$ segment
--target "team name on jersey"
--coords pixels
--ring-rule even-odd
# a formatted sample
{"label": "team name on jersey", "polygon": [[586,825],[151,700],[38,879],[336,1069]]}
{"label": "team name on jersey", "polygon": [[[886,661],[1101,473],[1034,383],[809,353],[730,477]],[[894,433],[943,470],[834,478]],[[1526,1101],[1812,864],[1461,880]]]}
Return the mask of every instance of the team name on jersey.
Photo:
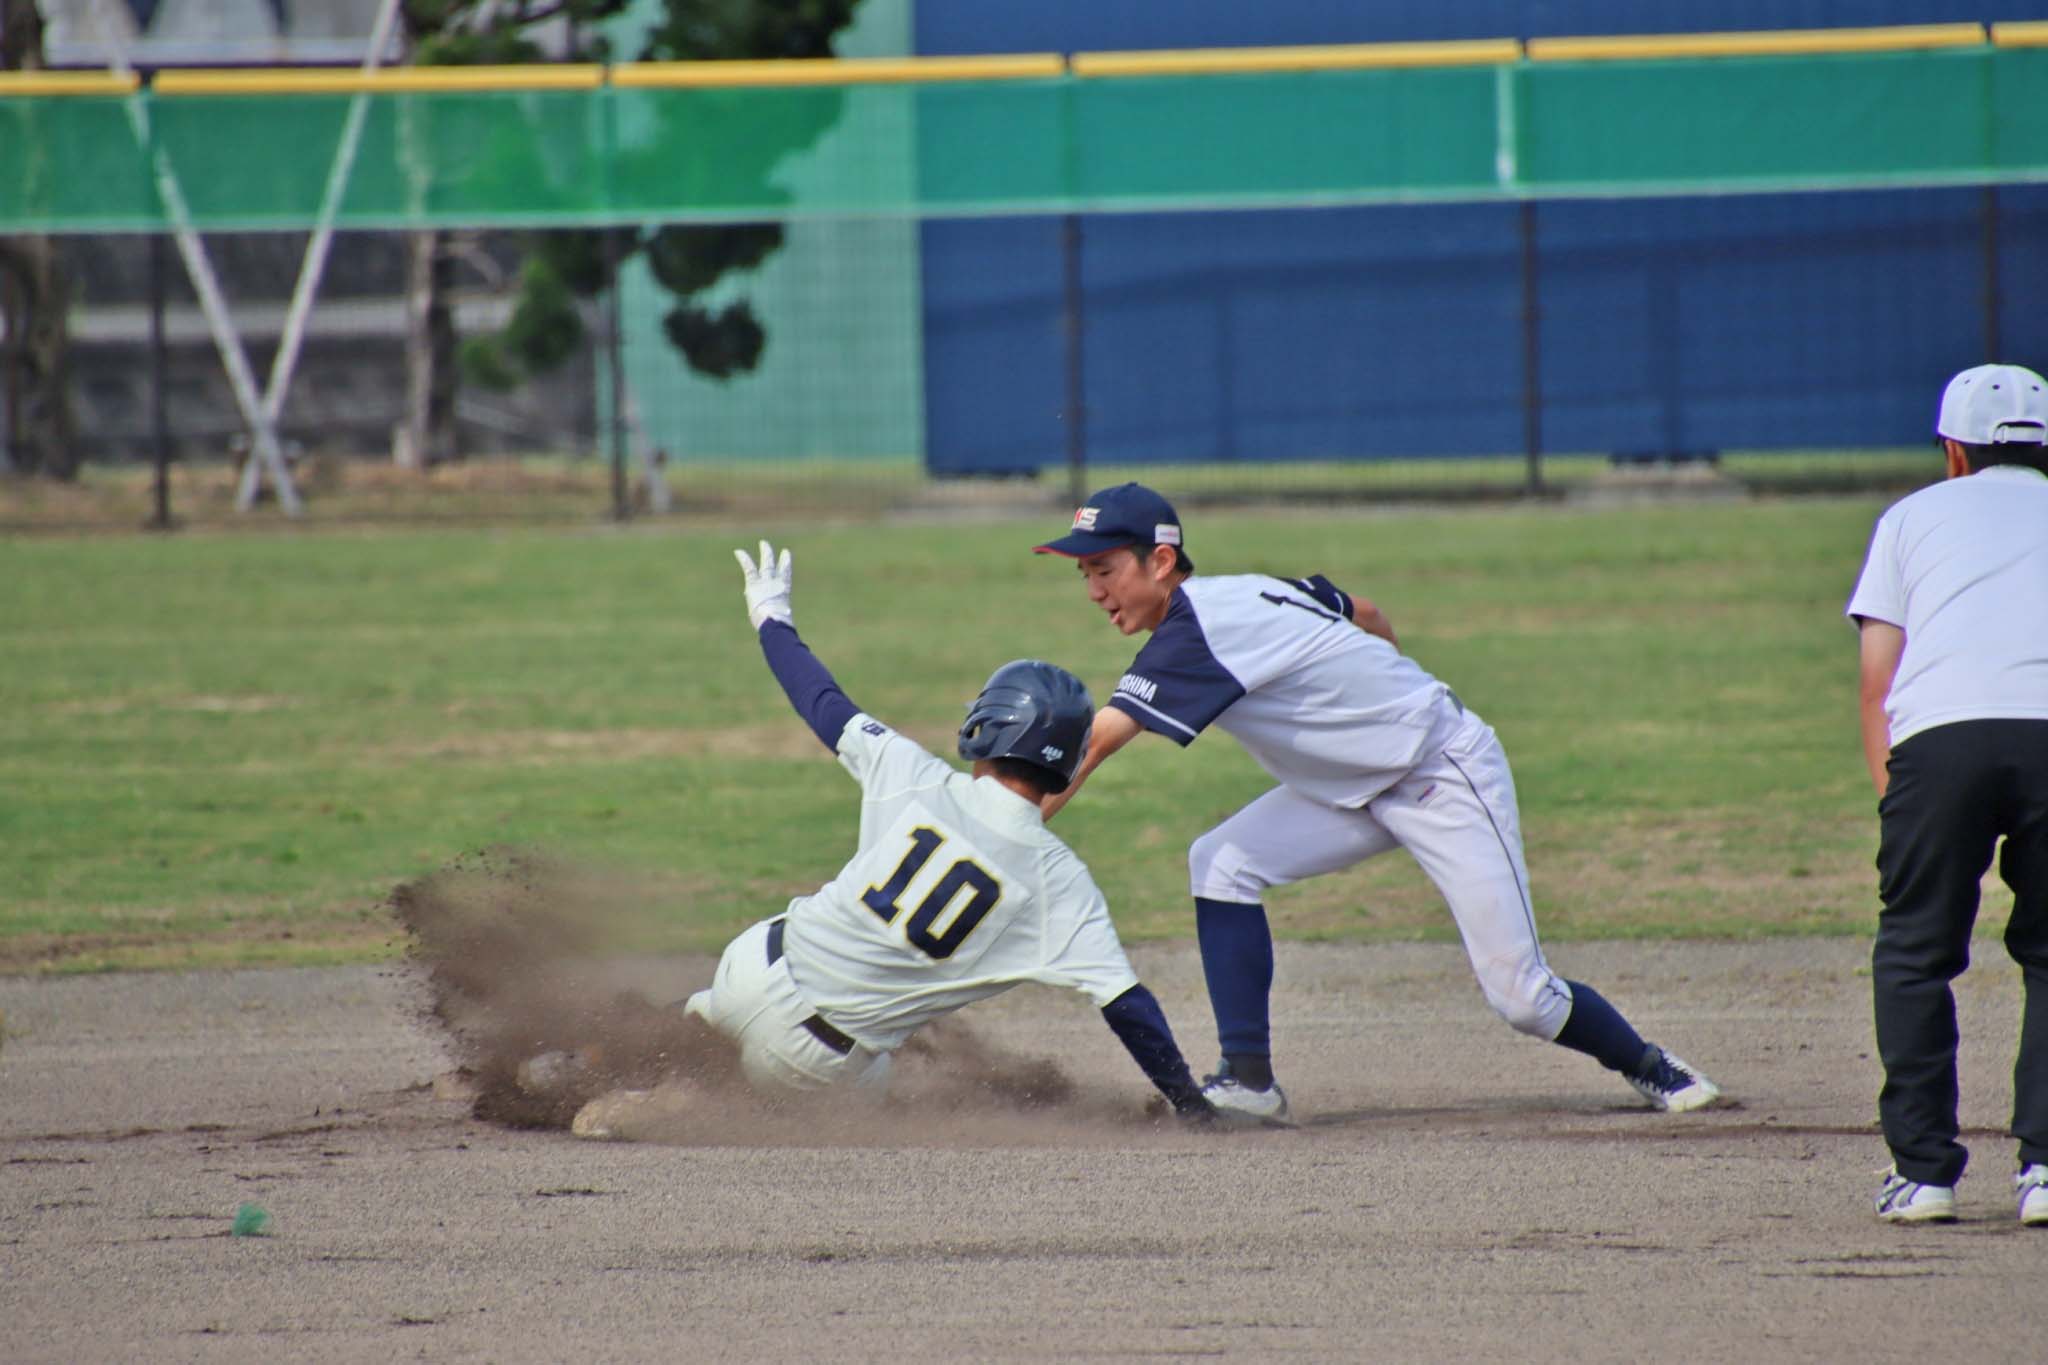
{"label": "team name on jersey", "polygon": [[1115,688],[1116,692],[1131,695],[1142,701],[1149,703],[1155,699],[1158,685],[1153,681],[1136,674],[1127,673],[1120,678]]}

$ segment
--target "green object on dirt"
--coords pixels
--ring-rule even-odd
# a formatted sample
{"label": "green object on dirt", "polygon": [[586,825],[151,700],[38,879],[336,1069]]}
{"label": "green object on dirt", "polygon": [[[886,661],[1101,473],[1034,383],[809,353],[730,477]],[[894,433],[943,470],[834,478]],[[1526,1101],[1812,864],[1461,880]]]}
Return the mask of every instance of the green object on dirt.
{"label": "green object on dirt", "polygon": [[238,1207],[231,1228],[231,1235],[236,1237],[270,1236],[272,1220],[268,1212],[257,1204],[244,1202]]}

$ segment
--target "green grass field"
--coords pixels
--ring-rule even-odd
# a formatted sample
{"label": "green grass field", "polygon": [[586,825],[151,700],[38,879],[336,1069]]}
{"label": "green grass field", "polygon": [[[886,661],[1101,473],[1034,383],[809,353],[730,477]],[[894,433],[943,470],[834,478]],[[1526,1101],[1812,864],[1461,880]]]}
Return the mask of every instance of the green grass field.
{"label": "green grass field", "polygon": [[[995,663],[1027,653],[1067,663],[1104,694],[1134,650],[1087,603],[1071,565],[1026,553],[1052,521],[750,523],[725,529],[591,526],[0,540],[0,971],[364,960],[398,951],[386,898],[395,884],[490,845],[529,845],[619,872],[646,899],[651,947],[704,949],[832,875],[851,849],[856,789],[784,704],[747,627],[730,550],[761,532],[795,547],[798,624],[856,701],[947,754],[962,706]],[[1191,548],[1205,571],[1321,571],[1383,604],[1412,654],[1495,724],[1513,758],[1540,918],[1547,938],[1864,932],[1874,916],[1874,803],[1856,743],[1853,634],[1839,615],[1881,496],[1755,502],[1255,515],[1204,507],[1190,517]],[[1056,826],[1092,865],[1128,938],[1188,934],[1185,844],[1268,783],[1219,732],[1184,752],[1147,738],[1105,770]],[[1411,863],[1399,855],[1274,895],[1278,931],[1307,939],[1449,937],[1449,919]]]}

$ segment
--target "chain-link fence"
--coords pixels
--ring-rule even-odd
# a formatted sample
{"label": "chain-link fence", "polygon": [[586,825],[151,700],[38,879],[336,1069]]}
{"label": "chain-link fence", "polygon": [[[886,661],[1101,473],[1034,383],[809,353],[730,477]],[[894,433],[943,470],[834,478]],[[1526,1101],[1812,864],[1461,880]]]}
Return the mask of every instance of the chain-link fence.
{"label": "chain-link fence", "polygon": [[[1134,473],[1194,495],[1320,498],[1552,493],[1653,477],[1780,486],[1919,480],[1928,379],[1990,356],[2037,364],[2048,339],[2025,304],[2048,281],[2047,51],[2031,30],[1952,25],[1811,51],[1587,50],[1473,42],[1272,54],[1107,55],[937,63],[515,69],[435,90],[433,73],[184,73],[67,96],[0,92],[0,230],[56,234],[71,292],[71,385],[88,482],[135,484],[149,462],[176,462],[150,494],[190,519],[302,484],[316,516],[875,509],[917,501],[1050,501]],[[320,226],[337,227],[300,341],[291,306]],[[228,361],[235,350],[275,412],[276,457],[245,475],[266,434]],[[21,409],[26,339],[9,332],[1,403]],[[34,497],[12,482],[0,496],[30,521]],[[279,347],[294,350],[288,386],[271,377]]]}

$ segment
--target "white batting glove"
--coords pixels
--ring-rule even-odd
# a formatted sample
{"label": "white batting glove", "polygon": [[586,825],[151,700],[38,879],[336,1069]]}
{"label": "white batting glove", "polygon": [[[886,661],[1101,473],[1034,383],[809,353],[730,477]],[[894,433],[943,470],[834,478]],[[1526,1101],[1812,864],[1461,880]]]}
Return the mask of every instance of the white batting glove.
{"label": "white batting glove", "polygon": [[791,603],[792,573],[791,552],[785,547],[778,556],[769,542],[764,539],[759,542],[759,565],[745,550],[735,549],[734,554],[743,572],[745,600],[750,621],[757,632],[764,622],[772,620],[793,624]]}

